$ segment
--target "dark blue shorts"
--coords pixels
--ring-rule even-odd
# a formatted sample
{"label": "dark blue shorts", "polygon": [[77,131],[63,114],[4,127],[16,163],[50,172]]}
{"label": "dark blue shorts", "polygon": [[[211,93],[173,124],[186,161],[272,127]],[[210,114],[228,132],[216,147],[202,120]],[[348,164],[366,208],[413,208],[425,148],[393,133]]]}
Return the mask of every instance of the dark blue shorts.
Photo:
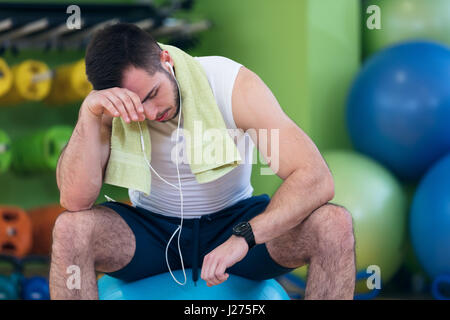
{"label": "dark blue shorts", "polygon": [[[133,281],[169,271],[166,263],[165,252],[167,243],[174,232],[180,224],[181,218],[168,217],[152,212],[140,207],[135,207],[119,202],[105,202],[100,205],[111,208],[123,218],[134,233],[136,240],[136,248],[135,253],[130,263],[120,270],[106,274],[125,281]],[[180,245],[185,268],[192,268],[194,281],[198,280],[204,256],[228,239],[232,234],[233,226],[242,221],[247,221],[263,212],[269,203],[270,199],[267,193],[242,200],[229,207],[214,213],[194,219],[184,219],[180,241]],[[255,280],[262,280],[276,277],[294,270],[277,264],[270,256],[265,244],[259,244],[252,248],[244,259],[227,269],[228,273]],[[168,259],[172,270],[182,269],[177,244],[178,232],[171,242],[168,253]]]}

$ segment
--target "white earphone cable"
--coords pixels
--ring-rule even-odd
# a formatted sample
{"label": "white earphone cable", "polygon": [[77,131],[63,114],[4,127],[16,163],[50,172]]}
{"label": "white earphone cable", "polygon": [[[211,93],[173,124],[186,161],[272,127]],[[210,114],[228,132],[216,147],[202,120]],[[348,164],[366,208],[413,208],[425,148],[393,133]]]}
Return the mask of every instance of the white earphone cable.
{"label": "white earphone cable", "polygon": [[[140,130],[141,145],[145,160],[147,164],[154,173],[163,181],[167,184],[175,188],[180,191],[181,211],[181,220],[180,224],[170,238],[167,244],[165,251],[165,256],[167,265],[170,273],[175,282],[181,285],[185,285],[187,280],[186,274],[185,272],[184,263],[181,251],[180,242],[180,238],[182,230],[184,217],[183,210],[183,197],[178,163],[178,159],[176,159],[176,164],[178,179],[178,187],[168,182],[159,175],[153,168],[149,162],[146,156],[144,144],[143,135],[142,129],[138,121],[138,125]],[[182,269],[184,277],[184,283],[179,282],[173,274],[168,260],[168,249],[173,238],[178,231],[178,250],[181,262]],[[169,63],[170,67],[178,86],[179,94],[180,102],[179,100],[180,106],[178,124],[177,128],[176,149],[176,154],[178,158],[178,149],[179,131],[181,116],[182,115],[181,111],[182,107],[181,94],[178,82],[175,77],[174,73]]]}

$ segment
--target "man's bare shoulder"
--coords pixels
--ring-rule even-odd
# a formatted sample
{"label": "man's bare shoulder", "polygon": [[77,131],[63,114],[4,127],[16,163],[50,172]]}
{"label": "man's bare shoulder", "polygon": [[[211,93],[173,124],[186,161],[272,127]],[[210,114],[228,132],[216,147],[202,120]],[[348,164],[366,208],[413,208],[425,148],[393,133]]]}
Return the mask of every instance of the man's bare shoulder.
{"label": "man's bare shoulder", "polygon": [[[232,113],[237,127],[245,131],[251,128],[257,128],[257,125],[261,125],[261,123],[254,123],[259,120],[263,120],[266,122],[274,120],[273,116],[279,115],[281,109],[269,88],[265,84],[257,74],[244,66],[242,66],[237,74],[233,89],[232,98]],[[268,107],[266,109],[262,108],[262,104]]]}

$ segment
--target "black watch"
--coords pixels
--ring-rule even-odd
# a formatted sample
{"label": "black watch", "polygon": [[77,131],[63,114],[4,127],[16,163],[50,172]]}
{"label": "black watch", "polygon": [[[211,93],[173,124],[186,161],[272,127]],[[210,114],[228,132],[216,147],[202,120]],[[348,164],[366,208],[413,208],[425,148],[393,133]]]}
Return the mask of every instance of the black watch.
{"label": "black watch", "polygon": [[256,243],[255,242],[254,235],[251,226],[249,222],[241,222],[239,223],[233,227],[233,235],[235,235],[239,237],[243,237],[246,241],[249,247],[249,250],[254,247]]}

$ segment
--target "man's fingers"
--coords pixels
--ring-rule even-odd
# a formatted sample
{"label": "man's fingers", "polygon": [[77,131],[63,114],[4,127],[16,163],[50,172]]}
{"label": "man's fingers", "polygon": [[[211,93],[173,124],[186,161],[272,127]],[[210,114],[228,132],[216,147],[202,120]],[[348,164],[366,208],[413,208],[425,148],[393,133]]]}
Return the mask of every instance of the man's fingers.
{"label": "man's fingers", "polygon": [[138,116],[140,121],[146,120],[145,119],[146,117],[144,112],[144,108],[140,100],[139,96],[135,93],[129,90],[125,89],[125,93],[129,96],[130,99],[133,103]]}
{"label": "man's fingers", "polygon": [[108,100],[109,99],[119,112],[124,120],[128,123],[131,121],[127,110],[121,99],[111,92],[110,92],[106,90],[101,92],[101,94],[105,96]]}
{"label": "man's fingers", "polygon": [[141,117],[138,110],[140,103],[136,106],[134,100],[130,97],[131,91],[121,88],[116,88],[114,92],[122,101],[122,102],[127,110],[128,113],[133,121],[138,121]]}
{"label": "man's fingers", "polygon": [[118,91],[115,93],[118,98],[122,101],[122,103],[126,109],[130,117],[133,121],[138,121],[138,116],[133,102],[127,94],[122,90],[120,91]]}
{"label": "man's fingers", "polygon": [[208,280],[209,270],[211,268],[211,264],[210,255],[206,255],[203,260],[201,276],[202,279],[206,281]]}
{"label": "man's fingers", "polygon": [[120,116],[120,114],[113,104],[107,97],[103,96],[101,98],[100,96],[102,106],[111,116],[116,117]]}
{"label": "man's fingers", "polygon": [[204,257],[204,259],[202,269],[201,278],[206,281],[208,286],[214,285],[218,281],[215,277],[215,271],[217,266],[217,262],[215,258],[215,257],[210,254],[209,254]]}
{"label": "man's fingers", "polygon": [[219,274],[220,273],[216,272],[215,276],[212,278],[208,280],[207,285],[209,286],[218,285],[222,283],[227,280],[229,276],[227,273],[223,273]]}
{"label": "man's fingers", "polygon": [[219,284],[223,282],[228,279],[228,275],[226,272],[225,274],[226,266],[224,263],[222,263],[218,265],[216,271],[216,278],[218,279],[218,283],[216,284]]}
{"label": "man's fingers", "polygon": [[208,282],[214,286],[217,280],[215,277],[215,273],[217,265],[217,261],[213,260],[211,263],[211,267],[208,269],[207,278],[207,282]]}
{"label": "man's fingers", "polygon": [[121,117],[125,122],[129,123],[132,121],[142,121],[146,119],[146,112],[142,104],[138,95],[134,92],[125,88],[115,87],[97,91],[93,90],[89,93],[90,103],[89,107],[90,111],[96,115],[100,115],[102,113],[108,113],[112,116],[117,117]]}
{"label": "man's fingers", "polygon": [[214,269],[212,270],[211,271],[210,279],[209,280],[213,285],[217,285],[224,281],[224,273],[225,269],[224,264],[221,260],[218,260],[214,265]]}

